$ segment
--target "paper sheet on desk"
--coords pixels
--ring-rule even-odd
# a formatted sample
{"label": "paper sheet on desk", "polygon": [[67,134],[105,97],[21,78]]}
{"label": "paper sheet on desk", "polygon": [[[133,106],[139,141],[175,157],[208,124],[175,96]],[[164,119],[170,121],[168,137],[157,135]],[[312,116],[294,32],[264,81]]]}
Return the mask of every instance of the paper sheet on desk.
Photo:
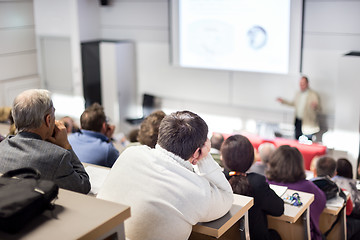
{"label": "paper sheet on desk", "polygon": [[282,197],[284,193],[285,193],[288,188],[289,187],[276,185],[272,184],[269,184],[269,187],[280,197]]}
{"label": "paper sheet on desk", "polygon": [[102,168],[100,167],[86,166],[85,169],[88,174],[90,179],[91,187],[90,193],[94,194],[95,195],[98,193],[108,174],[110,170],[111,169]]}
{"label": "paper sheet on desk", "polygon": [[326,201],[326,207],[342,207],[344,203],[344,199],[339,196],[337,196],[335,197],[330,199]]}

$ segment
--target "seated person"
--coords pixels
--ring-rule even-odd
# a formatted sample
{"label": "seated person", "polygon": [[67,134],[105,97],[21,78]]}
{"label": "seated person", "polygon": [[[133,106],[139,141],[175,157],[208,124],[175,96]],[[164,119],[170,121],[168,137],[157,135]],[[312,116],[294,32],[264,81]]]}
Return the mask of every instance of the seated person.
{"label": "seated person", "polygon": [[222,167],[223,167],[223,164],[220,158],[220,150],[221,146],[224,141],[224,138],[222,134],[218,133],[213,133],[212,137],[210,138],[211,146],[210,153],[216,162]]}
{"label": "seated person", "polygon": [[352,164],[347,159],[343,158],[339,158],[337,161],[336,169],[337,173],[333,178],[334,182],[343,189],[348,190],[346,191],[350,192],[351,198],[353,202],[354,207],[351,215],[356,218],[360,218],[360,191],[357,190],[356,185],[356,181],[353,177],[353,171]]}
{"label": "seated person", "polygon": [[249,217],[250,239],[281,239],[277,232],[274,230],[268,230],[267,219],[267,215],[280,216],[284,213],[284,202],[269,186],[264,176],[256,173],[246,173],[254,161],[254,149],[251,143],[245,136],[239,135],[233,135],[226,139],[222,145],[221,152],[222,159],[225,165],[225,168],[229,170],[230,177],[229,181],[234,193],[249,196],[254,198],[254,205],[249,210]]}
{"label": "seated person", "polygon": [[78,157],[83,162],[99,165],[107,167],[112,167],[119,155],[119,151],[115,147],[111,141],[111,137],[114,131],[115,127],[107,123],[105,114],[102,106],[97,103],[94,103],[89,107],[85,109],[80,118],[81,130],[78,132],[69,135],[69,141]]}
{"label": "seated person", "polygon": [[267,165],[270,157],[273,152],[274,152],[276,148],[274,144],[267,142],[266,142],[259,145],[258,150],[259,156],[261,161],[258,161],[254,162],[254,163],[248,171],[250,172],[254,172],[265,176],[265,170],[267,169]]}
{"label": "seated person", "polygon": [[13,104],[12,113],[13,118],[18,131],[17,135],[8,137],[0,143],[0,171],[1,173],[23,167],[31,167],[39,170],[41,174],[41,178],[54,181],[59,187],[70,190],[82,193],[88,193],[90,189],[89,177],[81,163],[72,149],[68,141],[66,129],[64,125],[58,121],[55,121],[55,109],[48,90],[32,89],[23,92],[16,97]]}
{"label": "seated person", "polygon": [[[143,145],[126,148],[114,164],[97,196],[99,198],[128,205],[131,207],[131,218],[125,221],[125,229],[126,237],[132,240],[152,239],[157,240],[161,239],[184,240],[189,238],[192,230],[192,226],[200,222],[212,221],[225,215],[231,207],[233,202],[233,193],[230,185],[224,176],[220,167],[213,159],[209,153],[210,149],[210,142],[207,138],[208,128],[204,120],[194,113],[187,111],[173,113],[165,117],[160,124],[157,144],[154,149]],[[194,171],[193,165],[197,165],[197,172]]]}
{"label": "seated person", "polygon": [[145,118],[141,124],[140,127],[137,137],[138,142],[143,145],[146,145],[152,148],[154,148],[157,142],[159,127],[162,120],[166,115],[163,111],[155,111]]}
{"label": "seated person", "polygon": [[[318,178],[319,177],[327,177],[331,178],[335,176],[336,172],[336,162],[333,158],[325,156],[318,158],[318,159],[316,163],[316,171],[314,172],[314,176]],[[360,219],[357,219],[350,216],[351,213],[353,209],[353,203],[350,197],[346,204],[346,212],[347,218],[346,216],[347,232],[347,239],[359,239],[360,235]]]}
{"label": "seated person", "polygon": [[269,183],[277,185],[286,186],[290,189],[306,192],[314,194],[314,200],[310,206],[310,221],[311,239],[316,239],[321,240],[323,236],[319,228],[319,221],[320,215],[324,209],[326,202],[326,198],[324,192],[317,187],[313,182],[306,180],[306,175],[305,175],[303,158],[300,152],[297,148],[288,146],[289,145],[284,145],[277,148],[270,158],[268,168],[266,172],[266,176]]}

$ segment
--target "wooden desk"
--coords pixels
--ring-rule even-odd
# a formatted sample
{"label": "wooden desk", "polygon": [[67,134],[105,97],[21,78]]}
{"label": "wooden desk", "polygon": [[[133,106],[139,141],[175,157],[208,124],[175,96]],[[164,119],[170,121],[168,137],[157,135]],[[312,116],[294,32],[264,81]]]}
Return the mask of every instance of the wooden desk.
{"label": "wooden desk", "polygon": [[299,193],[303,205],[299,207],[288,204],[284,204],[284,213],[281,217],[268,216],[268,228],[276,230],[280,235],[282,239],[311,239],[310,230],[310,223],[309,208],[310,204],[314,201],[314,194],[306,193],[304,192],[287,189],[283,196],[291,195],[296,192]]}
{"label": "wooden desk", "polygon": [[[234,202],[229,212],[221,218],[210,222],[199,223],[193,227],[192,233],[189,239],[193,240],[214,239],[214,238],[221,239],[250,239],[249,235],[248,220],[248,210],[253,206],[254,202],[253,198],[241,195],[234,194]],[[240,236],[243,235],[243,237]]]}
{"label": "wooden desk", "polygon": [[0,239],[5,239],[48,240],[78,239],[82,240],[93,239],[104,239],[109,237],[113,239],[125,239],[124,228],[123,222],[130,217],[130,207],[123,205],[103,200],[66,190],[60,188],[58,198],[55,203],[56,205],[54,211],[46,211],[40,216],[35,219],[18,234],[12,235],[0,232]]}
{"label": "wooden desk", "polygon": [[[330,232],[327,237],[326,239],[330,240],[335,239],[333,240],[347,239],[346,215],[346,203],[344,203],[344,205],[337,207],[326,207],[320,216],[319,223],[320,230],[323,234],[330,229],[330,228],[337,218],[339,216],[340,218],[338,222]],[[350,196],[348,192],[347,197],[348,200]]]}

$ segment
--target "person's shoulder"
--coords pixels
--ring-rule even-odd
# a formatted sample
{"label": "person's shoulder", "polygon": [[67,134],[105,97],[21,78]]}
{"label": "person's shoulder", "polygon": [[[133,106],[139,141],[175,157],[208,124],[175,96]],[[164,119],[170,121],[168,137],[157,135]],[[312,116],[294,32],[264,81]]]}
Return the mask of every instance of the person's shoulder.
{"label": "person's shoulder", "polygon": [[250,184],[253,185],[259,186],[268,185],[266,181],[266,179],[263,175],[253,172],[249,172],[251,173],[247,173],[247,178]]}
{"label": "person's shoulder", "polygon": [[141,145],[142,144],[138,145],[134,145],[126,147],[125,150],[119,155],[121,156],[134,154],[136,155],[150,152],[151,150],[151,148],[150,147],[146,145]]}
{"label": "person's shoulder", "polygon": [[68,135],[68,140],[73,139],[79,138],[80,135],[83,135],[79,132],[75,132]]}

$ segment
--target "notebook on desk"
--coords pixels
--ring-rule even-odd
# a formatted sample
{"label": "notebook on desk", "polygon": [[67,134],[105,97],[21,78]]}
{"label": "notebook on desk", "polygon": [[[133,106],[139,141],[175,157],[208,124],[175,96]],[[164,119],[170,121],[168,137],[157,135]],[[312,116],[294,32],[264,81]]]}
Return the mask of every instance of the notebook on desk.
{"label": "notebook on desk", "polygon": [[85,169],[89,176],[91,187],[90,194],[94,195],[96,196],[105,180],[107,176],[110,171],[110,169],[92,166],[86,166]]}
{"label": "notebook on desk", "polygon": [[282,197],[288,188],[289,187],[276,185],[272,184],[269,184],[270,188],[280,197]]}

